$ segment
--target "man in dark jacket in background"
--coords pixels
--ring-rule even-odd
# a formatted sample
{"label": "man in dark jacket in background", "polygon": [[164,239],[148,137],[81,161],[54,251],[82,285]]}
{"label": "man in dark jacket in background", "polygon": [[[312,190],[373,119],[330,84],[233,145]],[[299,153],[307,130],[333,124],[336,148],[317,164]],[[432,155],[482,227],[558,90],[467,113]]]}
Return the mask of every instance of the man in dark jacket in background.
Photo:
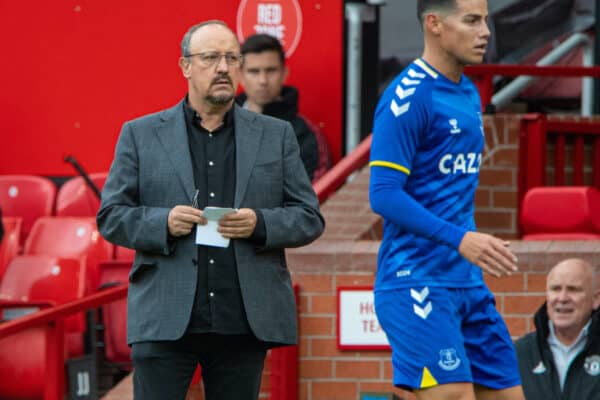
{"label": "man in dark jacket in background", "polygon": [[527,400],[600,400],[600,311],[598,307],[600,300],[598,289],[598,275],[589,263],[580,259],[567,259],[556,265],[549,273],[547,279],[547,301],[538,311],[535,316],[536,331],[528,334],[516,342],[516,349],[524,392]]}
{"label": "man in dark jacket in background", "polygon": [[252,111],[288,121],[292,124],[299,144],[301,158],[311,182],[319,162],[319,154],[317,140],[315,134],[304,119],[298,115],[298,92],[296,88],[283,85],[288,73],[288,69],[285,65],[285,55],[281,43],[275,38],[265,34],[258,34],[247,37],[241,48],[241,52],[244,57],[241,79],[245,92],[237,97],[238,104]]}

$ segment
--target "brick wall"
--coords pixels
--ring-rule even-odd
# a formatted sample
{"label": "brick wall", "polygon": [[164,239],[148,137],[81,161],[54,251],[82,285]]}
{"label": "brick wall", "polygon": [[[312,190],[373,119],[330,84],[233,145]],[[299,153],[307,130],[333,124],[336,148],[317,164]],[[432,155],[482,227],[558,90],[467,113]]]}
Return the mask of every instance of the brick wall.
{"label": "brick wall", "polygon": [[479,230],[498,235],[504,238],[511,239],[517,237],[517,190],[518,168],[518,147],[520,123],[519,117],[511,114],[501,114],[493,117],[485,117],[484,122],[486,134],[486,144],[480,172],[480,181],[476,196],[476,206],[475,219]]}

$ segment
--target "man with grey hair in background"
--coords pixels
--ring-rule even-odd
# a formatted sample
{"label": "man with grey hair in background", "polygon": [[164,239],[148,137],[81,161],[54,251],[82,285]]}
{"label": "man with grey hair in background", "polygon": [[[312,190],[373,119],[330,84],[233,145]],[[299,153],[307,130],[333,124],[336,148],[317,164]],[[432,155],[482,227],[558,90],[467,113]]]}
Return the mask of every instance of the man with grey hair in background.
{"label": "man with grey hair in background", "polygon": [[112,243],[137,250],[129,277],[127,333],[134,367],[134,398],[138,400],[184,400],[196,366],[201,364],[206,400],[258,400],[265,355],[269,348],[297,343],[297,320],[295,299],[283,249],[307,245],[322,233],[324,226],[317,199],[302,163],[295,134],[289,123],[245,110],[234,103],[242,59],[236,35],[221,21],[208,21],[189,28],[183,39],[179,65],[188,85],[186,97],[173,107],[123,124],[112,166],[104,188],[97,220],[101,234]]}
{"label": "man with grey hair in background", "polygon": [[597,308],[600,304],[600,296],[597,271],[587,262],[581,259],[574,258],[564,260],[552,268],[547,277],[546,292],[547,299],[535,315],[536,331],[528,334],[516,342],[516,348],[523,389],[527,400],[595,400],[600,399],[600,312]]}

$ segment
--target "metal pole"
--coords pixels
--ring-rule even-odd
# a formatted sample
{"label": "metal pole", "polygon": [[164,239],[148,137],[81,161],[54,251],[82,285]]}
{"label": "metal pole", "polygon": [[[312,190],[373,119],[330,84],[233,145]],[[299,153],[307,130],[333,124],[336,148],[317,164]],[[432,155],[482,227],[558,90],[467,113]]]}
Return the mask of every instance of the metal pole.
{"label": "metal pole", "polygon": [[362,65],[362,16],[365,5],[360,3],[347,3],[345,6],[345,15],[348,22],[347,61],[346,111],[346,133],[345,154],[349,154],[360,142],[361,109]]}
{"label": "metal pole", "polygon": [[[594,79],[590,77],[584,77],[582,80],[581,107],[581,112],[582,116],[588,117],[592,115],[594,111]],[[594,64],[594,47],[590,41],[589,41],[583,45],[583,49],[582,62],[584,67],[592,67]],[[596,39],[594,42],[598,42]]]}
{"label": "metal pole", "polygon": [[[537,62],[536,65],[541,66],[545,66],[554,64],[578,46],[590,46],[591,42],[588,36],[578,32],[570,37]],[[509,84],[492,97],[492,102],[496,107],[497,109],[501,109],[512,101],[526,87],[536,78],[529,76],[522,76],[515,79]]]}

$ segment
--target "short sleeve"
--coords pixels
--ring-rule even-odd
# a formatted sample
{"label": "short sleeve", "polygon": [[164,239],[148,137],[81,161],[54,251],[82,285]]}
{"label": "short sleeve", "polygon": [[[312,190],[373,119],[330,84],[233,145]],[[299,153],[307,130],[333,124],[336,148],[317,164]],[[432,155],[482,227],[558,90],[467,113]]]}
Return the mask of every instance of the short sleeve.
{"label": "short sleeve", "polygon": [[394,169],[410,175],[413,158],[427,129],[428,122],[427,111],[427,104],[428,86],[424,81],[417,85],[409,86],[405,85],[402,80],[396,79],[385,91],[377,106],[374,120],[373,137],[371,148],[370,167],[385,167]]}

